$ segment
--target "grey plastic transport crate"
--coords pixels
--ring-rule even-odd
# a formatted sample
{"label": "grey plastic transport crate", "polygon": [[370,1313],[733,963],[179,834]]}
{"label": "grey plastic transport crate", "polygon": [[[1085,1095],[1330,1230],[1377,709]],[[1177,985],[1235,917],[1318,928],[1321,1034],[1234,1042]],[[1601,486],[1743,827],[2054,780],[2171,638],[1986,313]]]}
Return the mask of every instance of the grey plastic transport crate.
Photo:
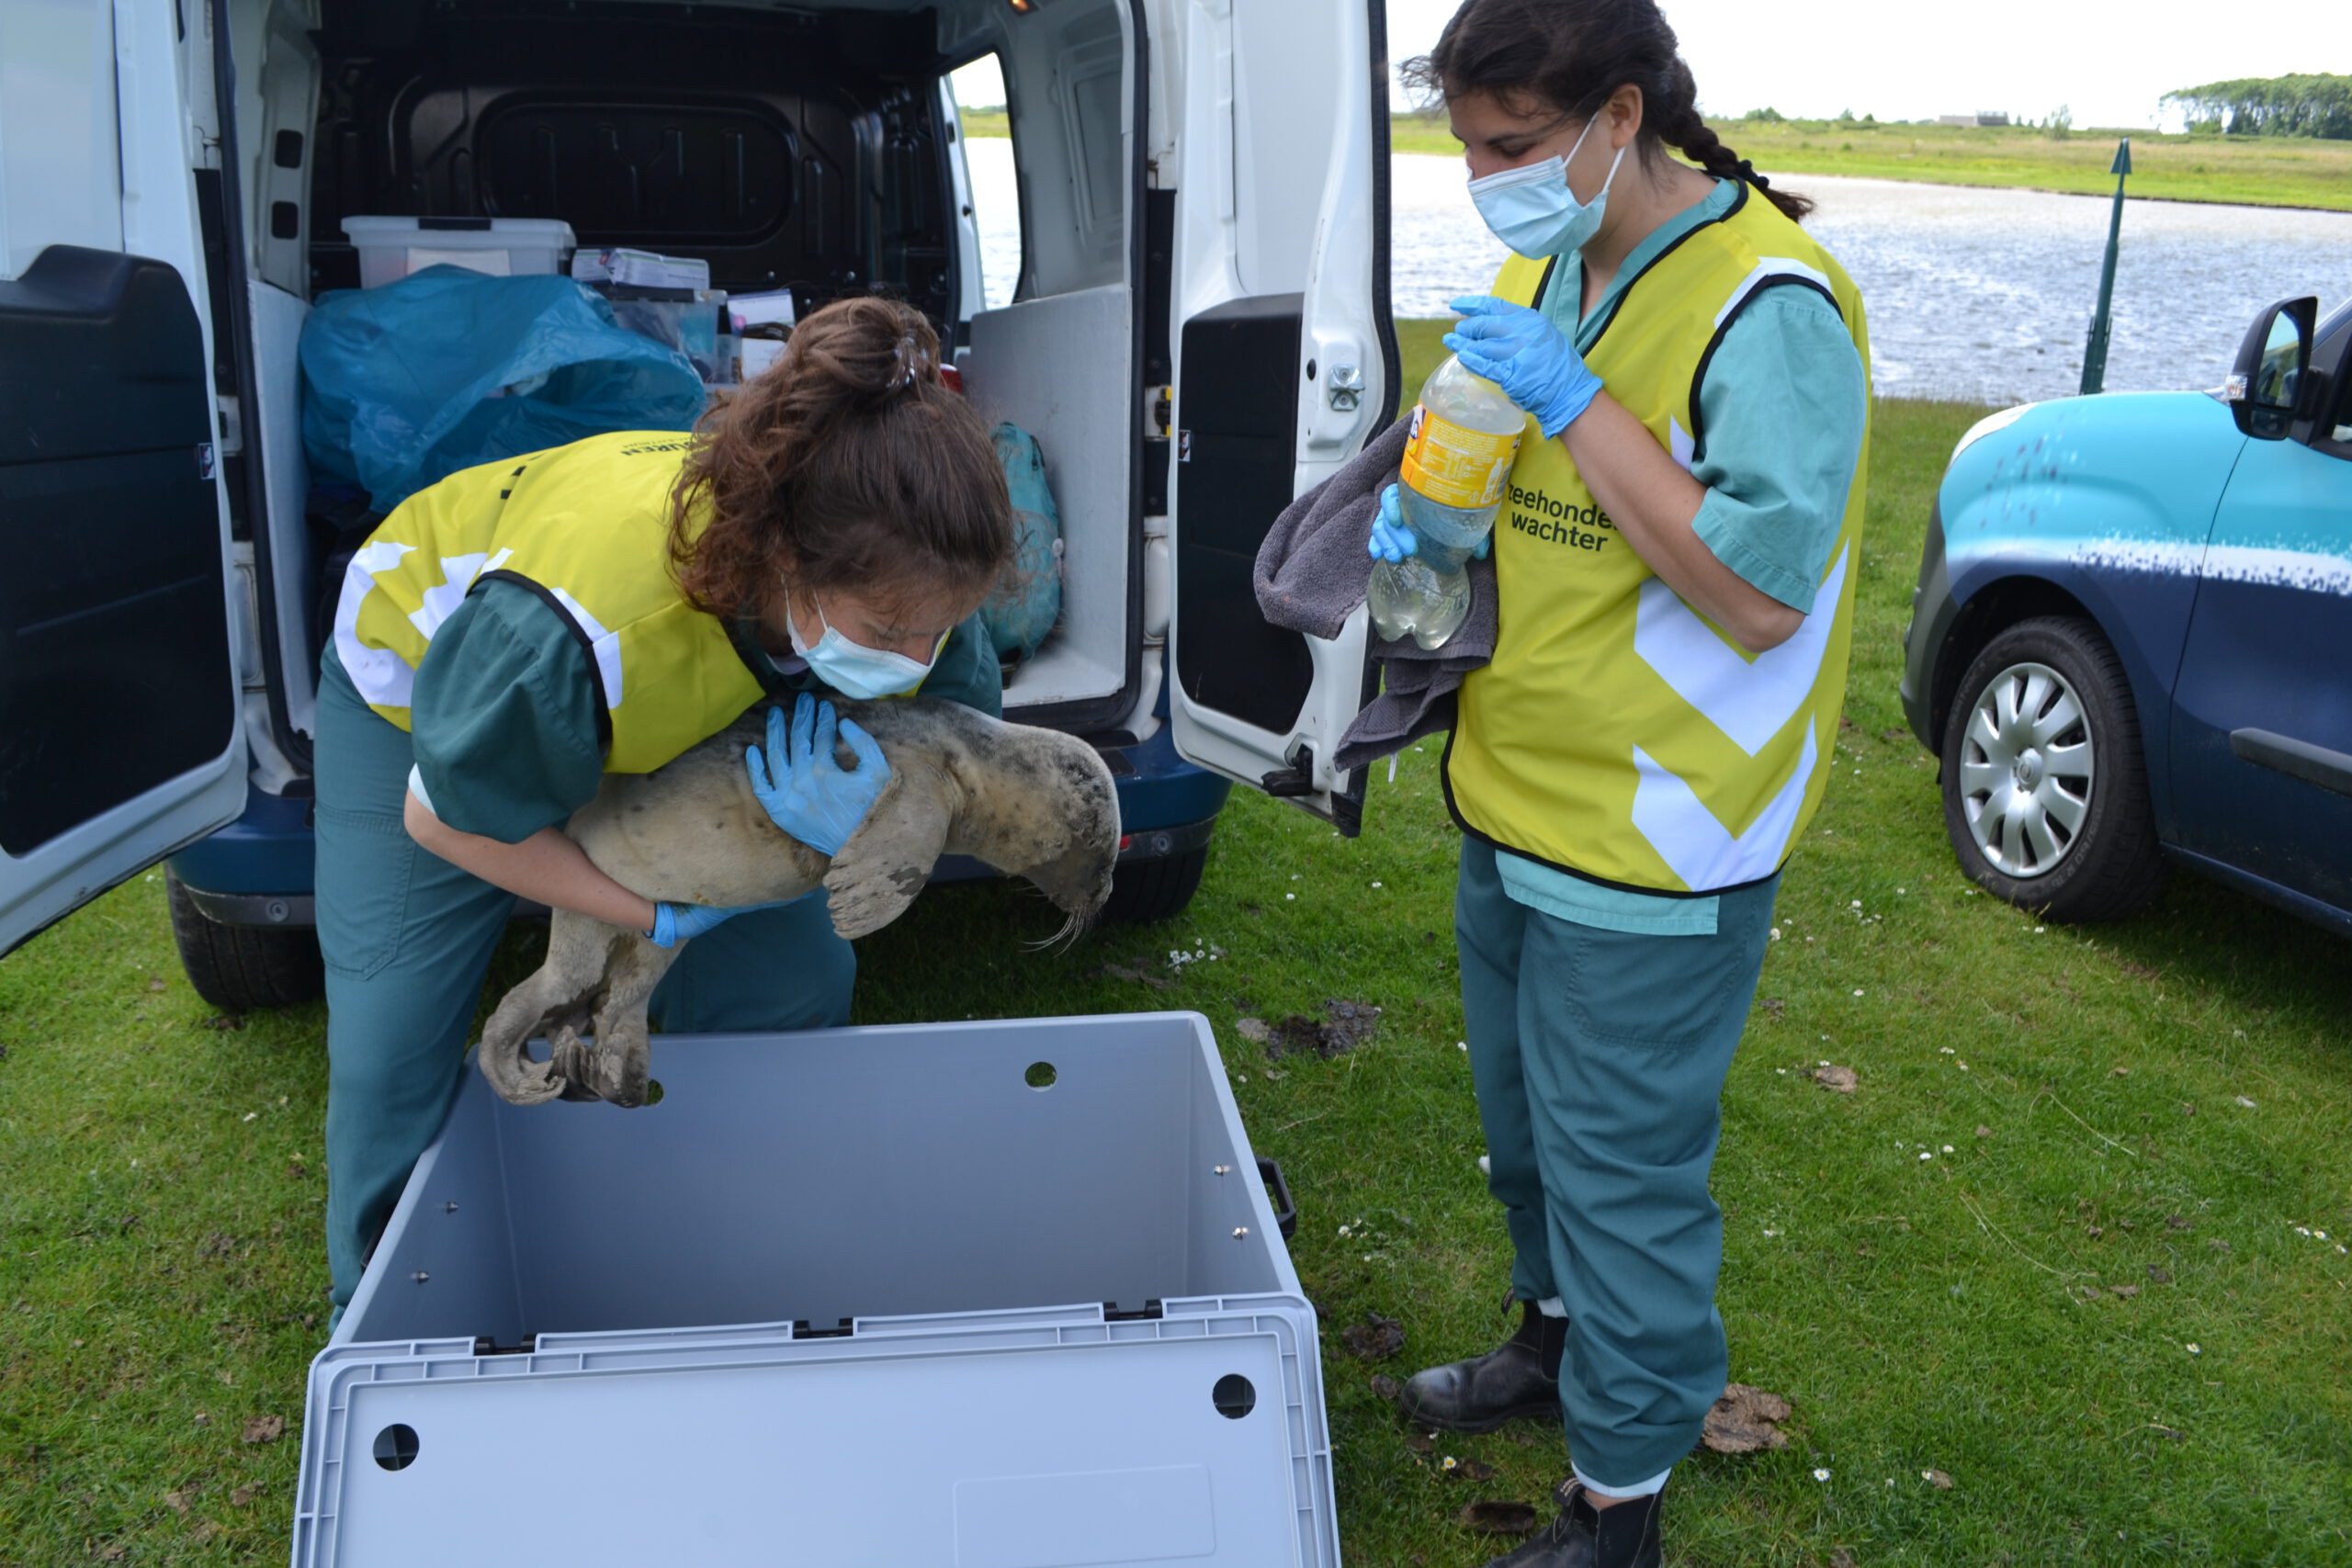
{"label": "grey plastic transport crate", "polygon": [[351,1307],[311,1371],[293,1557],[296,1567],[768,1564],[831,1568],[1052,1568],[1160,1562],[1337,1568],[1338,1542],[1315,1323],[1281,1240],[1205,1019],[1171,1013],[655,1040],[659,1103],[631,1111],[599,1104],[506,1105],[470,1070],[443,1131],[413,1176]]}

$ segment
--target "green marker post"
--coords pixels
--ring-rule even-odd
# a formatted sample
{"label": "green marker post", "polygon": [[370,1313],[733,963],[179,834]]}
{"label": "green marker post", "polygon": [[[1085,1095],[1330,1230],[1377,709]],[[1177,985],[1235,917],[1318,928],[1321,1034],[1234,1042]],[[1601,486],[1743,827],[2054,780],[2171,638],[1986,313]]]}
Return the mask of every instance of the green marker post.
{"label": "green marker post", "polygon": [[2120,142],[2110,170],[2118,178],[2096,310],[2091,323],[2080,386],[2081,395],[2096,394],[2102,390],[2109,339],[2111,302],[2119,254],[2120,223],[2123,212],[2125,178],[2132,172],[2129,138]]}

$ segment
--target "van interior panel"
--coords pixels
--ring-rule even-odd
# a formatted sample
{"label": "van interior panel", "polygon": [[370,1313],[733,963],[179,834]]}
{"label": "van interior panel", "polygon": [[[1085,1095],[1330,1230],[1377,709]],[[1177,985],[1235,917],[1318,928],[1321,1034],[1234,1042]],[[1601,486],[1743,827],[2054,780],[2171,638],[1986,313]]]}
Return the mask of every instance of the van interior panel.
{"label": "van interior panel", "polygon": [[1193,701],[1280,735],[1293,729],[1312,685],[1312,658],[1301,635],[1271,625],[1259,614],[1250,580],[1256,555],[1271,523],[1292,502],[1295,482],[1296,382],[1305,298],[1287,294],[1237,299],[1193,316],[1182,328],[1183,382],[1178,421],[1189,438],[1189,454],[1177,465],[1177,502],[1183,519],[1177,549],[1176,661],[1178,680]]}
{"label": "van interior panel", "polygon": [[0,750],[0,851],[17,858],[62,832],[221,756],[236,736],[213,434],[201,324],[185,281],[171,265],[108,251],[52,244],[16,280],[0,282],[0,525],[13,570],[0,576],[0,732],[44,737],[44,744]]}
{"label": "van interior panel", "polygon": [[311,216],[316,288],[356,286],[356,260],[339,226],[348,214],[562,219],[583,246],[629,246],[707,259],[714,287],[740,292],[789,287],[813,301],[885,283],[938,321],[955,318],[944,117],[934,88],[937,18],[929,9],[889,15],[812,8],[790,12],[643,5],[436,7],[403,29],[339,0],[326,6],[327,56]]}
{"label": "van interior panel", "polygon": [[967,389],[985,418],[1012,422],[1036,437],[1064,526],[1064,608],[1060,629],[1016,674],[1007,692],[1007,707],[1037,708],[1113,697],[1125,691],[1131,675],[1127,610],[1135,542],[1126,525],[1132,512],[1130,461],[1136,422],[1129,291],[1116,285],[1023,302],[974,316],[965,371]]}
{"label": "van interior panel", "polygon": [[241,156],[249,264],[252,276],[298,298],[308,294],[311,218],[308,200],[309,144],[315,129],[321,93],[320,60],[313,35],[318,27],[317,0],[271,0],[266,8],[233,6],[232,28],[240,83],[236,139]]}
{"label": "van interior panel", "polygon": [[256,383],[254,412],[266,470],[268,545],[277,578],[299,590],[277,594],[278,647],[288,651],[278,678],[289,723],[302,734],[314,735],[318,648],[311,594],[299,589],[318,580],[321,552],[304,520],[309,475],[301,434],[301,382],[297,351],[301,327],[311,309],[305,300],[269,283],[254,279],[249,288]]}
{"label": "van interior panel", "polygon": [[1011,130],[1019,164],[1023,234],[1023,267],[1015,298],[1057,294],[1130,280],[1126,213],[1134,155],[1133,116],[1125,83],[1134,51],[1127,37],[1128,19],[1120,0],[1094,0],[1038,10],[1006,30],[1000,58],[1008,90]]}

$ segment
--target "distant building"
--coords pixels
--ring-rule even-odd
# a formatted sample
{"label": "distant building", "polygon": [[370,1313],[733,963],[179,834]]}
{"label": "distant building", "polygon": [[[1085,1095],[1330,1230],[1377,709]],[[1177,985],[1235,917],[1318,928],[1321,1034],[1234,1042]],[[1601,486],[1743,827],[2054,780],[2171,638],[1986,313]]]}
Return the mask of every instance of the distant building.
{"label": "distant building", "polygon": [[2011,123],[2010,117],[2007,112],[1979,111],[1973,114],[1951,114],[1939,116],[1936,123],[1963,127],[2006,127]]}

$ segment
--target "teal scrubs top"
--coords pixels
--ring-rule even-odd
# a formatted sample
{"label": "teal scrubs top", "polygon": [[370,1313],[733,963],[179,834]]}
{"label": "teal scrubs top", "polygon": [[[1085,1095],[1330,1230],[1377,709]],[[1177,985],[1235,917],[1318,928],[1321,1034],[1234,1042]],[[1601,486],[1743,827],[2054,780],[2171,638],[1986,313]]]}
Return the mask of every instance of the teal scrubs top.
{"label": "teal scrubs top", "polygon": [[[1809,611],[1842,524],[1867,421],[1869,379],[1850,333],[1831,300],[1810,288],[1778,288],[1761,292],[1733,321],[1706,367],[1697,396],[1708,438],[1690,471],[1708,490],[1693,522],[1694,533],[1724,565],[1758,590],[1789,606]],[[1602,929],[1653,935],[1713,934],[1719,899],[1662,897],[1600,886],[1506,852],[1497,855],[1503,888],[1514,901],[1558,918]],[[1718,179],[1711,195],[1668,220],[1633,250],[1591,312],[1578,315],[1584,288],[1580,256],[1564,257],[1541,308],[1583,353],[1590,351],[1621,296],[1659,255],[1690,231],[1728,212],[1739,194],[1736,183]]]}
{"label": "teal scrubs top", "polygon": [[[438,629],[416,673],[412,707],[415,775],[435,816],[451,828],[513,844],[566,820],[597,793],[605,770],[596,721],[597,688],[590,660],[567,620],[535,593],[517,584],[493,579],[478,586]],[[955,628],[920,689],[922,695],[959,703],[995,717],[1001,715],[1001,669],[985,629],[976,615]],[[739,653],[770,695],[783,699],[805,691],[833,694],[809,671],[781,672],[741,625],[731,628]]]}

